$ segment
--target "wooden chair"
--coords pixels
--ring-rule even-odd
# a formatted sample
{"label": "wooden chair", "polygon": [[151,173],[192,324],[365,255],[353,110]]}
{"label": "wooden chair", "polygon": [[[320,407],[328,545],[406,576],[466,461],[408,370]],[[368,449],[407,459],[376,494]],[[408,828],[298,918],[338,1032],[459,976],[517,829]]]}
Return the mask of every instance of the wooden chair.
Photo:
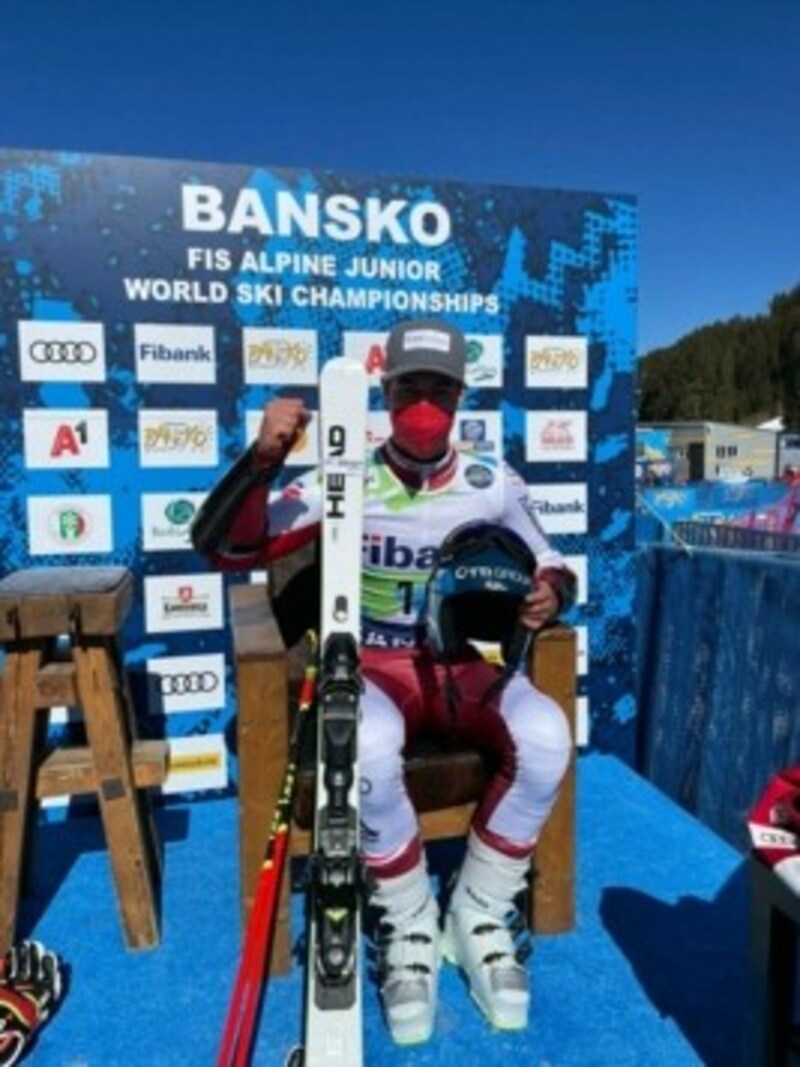
{"label": "wooden chair", "polygon": [[[302,553],[295,553],[270,575],[271,598],[263,585],[240,584],[230,587],[230,602],[238,709],[239,809],[241,900],[243,925],[248,920],[268,833],[286,766],[291,698],[302,671],[302,650],[296,643],[305,631],[292,607],[302,602],[314,612],[318,585]],[[421,738],[406,756],[406,775],[409,791],[419,814],[423,841],[463,837],[488,779],[484,760],[476,750],[446,750],[428,745]],[[539,840],[534,859],[529,921],[534,932],[553,934],[569,931],[574,925],[574,763],[572,759],[556,805]],[[565,711],[574,734],[576,657],[574,631],[560,624],[540,635],[534,644],[530,667],[536,686],[556,700]],[[312,843],[314,767],[306,766],[299,775],[290,847],[291,856],[306,855]],[[289,881],[287,868],[272,951],[271,973],[285,973],[290,967],[289,918]]]}

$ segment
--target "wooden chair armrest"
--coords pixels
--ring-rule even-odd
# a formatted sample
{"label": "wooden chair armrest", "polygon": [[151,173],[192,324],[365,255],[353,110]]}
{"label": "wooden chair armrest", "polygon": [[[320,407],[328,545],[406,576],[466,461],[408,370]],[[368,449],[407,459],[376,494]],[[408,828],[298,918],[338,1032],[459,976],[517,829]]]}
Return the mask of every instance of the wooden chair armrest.
{"label": "wooden chair armrest", "polygon": [[575,788],[574,743],[576,728],[576,634],[574,629],[563,624],[558,624],[538,634],[531,651],[530,676],[537,688],[555,700],[565,713],[573,740],[573,753],[555,805],[540,835],[534,860],[535,872],[531,905],[531,926],[539,933],[559,933],[573,929],[575,921],[574,891],[575,871]]}
{"label": "wooden chair armrest", "polygon": [[285,655],[286,649],[266,590],[263,585],[247,583],[230,586],[229,599],[234,656],[237,663]]}

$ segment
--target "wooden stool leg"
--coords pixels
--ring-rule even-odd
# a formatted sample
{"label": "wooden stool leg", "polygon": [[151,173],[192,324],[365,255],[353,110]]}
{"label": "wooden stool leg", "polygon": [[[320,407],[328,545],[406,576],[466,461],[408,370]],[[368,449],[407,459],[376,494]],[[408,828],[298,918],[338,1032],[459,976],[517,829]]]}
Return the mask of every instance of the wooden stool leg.
{"label": "wooden stool leg", "polygon": [[77,687],[97,776],[98,796],[127,943],[130,948],[154,947],[159,941],[158,907],[153,867],[154,843],[148,839],[148,829],[140,810],[130,762],[131,742],[112,652],[105,641],[91,642],[83,640],[72,645]]}
{"label": "wooden stool leg", "polygon": [[[163,854],[157,829],[149,790],[140,788],[136,792],[136,798],[144,828],[144,836],[149,849],[151,866],[156,883],[160,887],[163,875]],[[114,674],[119,684],[120,705],[123,709],[128,737],[132,739],[138,735],[134,709],[134,703],[118,639],[109,639],[107,646],[111,655]]]}
{"label": "wooden stool leg", "polygon": [[33,807],[33,778],[32,769],[34,754],[36,679],[41,659],[41,646],[22,645],[10,651],[6,661],[4,684],[4,706],[0,714],[0,954],[5,953],[14,942],[29,809]]}
{"label": "wooden stool leg", "polygon": [[[239,801],[241,860],[242,926],[246,928],[251,912],[256,884],[286,767],[288,748],[288,667],[284,653],[267,659],[242,660],[238,666],[238,703],[237,748],[239,764]],[[290,966],[288,881],[284,879],[271,957],[270,971],[275,974],[286,973]]]}
{"label": "wooden stool leg", "polygon": [[[535,933],[556,934],[571,930],[575,923],[574,883],[575,877],[575,757],[573,749],[568,768],[562,782],[558,798],[540,836],[532,861],[532,891],[530,895],[530,927]],[[549,643],[548,656],[537,663],[535,683],[539,689],[557,699],[567,717],[573,742],[575,737],[575,697],[574,692],[575,658],[574,634],[571,639]],[[571,686],[570,698],[565,700],[565,678]]]}

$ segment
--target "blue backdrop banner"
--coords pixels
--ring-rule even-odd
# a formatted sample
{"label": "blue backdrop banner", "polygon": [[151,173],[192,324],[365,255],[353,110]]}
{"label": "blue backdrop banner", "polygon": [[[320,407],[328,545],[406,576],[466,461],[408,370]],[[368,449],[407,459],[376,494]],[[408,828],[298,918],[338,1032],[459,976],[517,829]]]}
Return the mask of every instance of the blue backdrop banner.
{"label": "blue backdrop banner", "polygon": [[[9,150],[0,154],[0,249],[3,289],[0,335],[4,432],[0,445],[4,523],[2,542],[4,570],[53,564],[123,563],[134,571],[138,597],[124,637],[143,733],[168,734],[172,751],[167,791],[190,792],[227,788],[234,771],[225,738],[234,708],[228,659],[225,581],[190,551],[188,527],[208,488],[253,437],[264,402],[280,393],[301,395],[313,411],[320,365],[339,352],[363,359],[372,377],[370,435],[377,442],[388,432],[378,386],[387,330],[409,316],[439,316],[463,328],[469,343],[468,393],[456,429],[461,447],[512,462],[530,486],[531,507],[579,575],[580,597],[571,619],[580,629],[582,734],[630,759],[633,752],[632,618],[633,596],[633,393],[637,210],[631,197],[272,168]],[[314,422],[289,458],[286,479],[317,462]]]}

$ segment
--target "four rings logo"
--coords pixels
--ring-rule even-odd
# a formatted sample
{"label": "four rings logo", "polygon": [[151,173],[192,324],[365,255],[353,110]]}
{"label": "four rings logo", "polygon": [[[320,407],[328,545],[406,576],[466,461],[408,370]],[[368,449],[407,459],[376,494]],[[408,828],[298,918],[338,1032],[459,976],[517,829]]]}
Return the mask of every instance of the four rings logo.
{"label": "four rings logo", "polygon": [[86,341],[36,340],[30,346],[29,351],[31,359],[37,363],[51,363],[86,364],[91,363],[98,358],[98,349],[90,342]]}
{"label": "four rings logo", "polygon": [[159,714],[166,714],[217,709],[225,705],[225,656],[219,653],[201,655],[160,657],[148,661],[148,696],[152,712]]}
{"label": "four rings logo", "polygon": [[206,694],[214,692],[219,687],[219,676],[211,670],[202,670],[171,674],[161,674],[158,679],[161,696],[183,696],[191,694]]}
{"label": "four rings logo", "polygon": [[20,320],[18,324],[18,346],[22,381],[104,381],[106,372],[105,359],[104,325],[98,322],[32,320]]}

